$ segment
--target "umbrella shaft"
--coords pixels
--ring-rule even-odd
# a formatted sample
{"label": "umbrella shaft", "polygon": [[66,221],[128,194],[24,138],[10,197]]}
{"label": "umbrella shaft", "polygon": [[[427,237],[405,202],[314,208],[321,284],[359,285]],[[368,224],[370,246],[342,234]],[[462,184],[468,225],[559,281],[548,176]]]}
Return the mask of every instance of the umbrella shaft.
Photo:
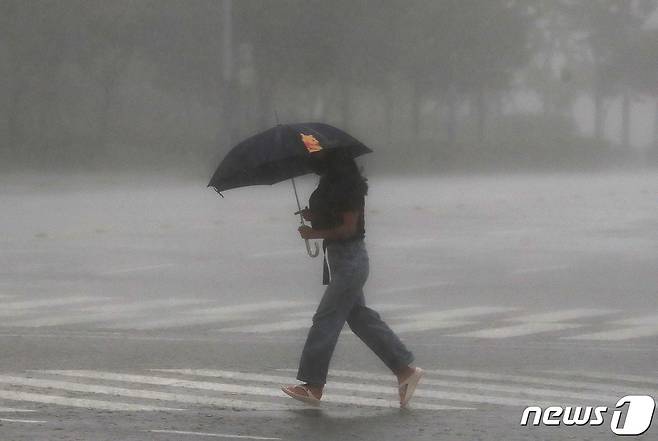
{"label": "umbrella shaft", "polygon": [[[291,180],[295,196],[299,212],[300,211],[302,210],[301,207],[296,186],[294,177],[292,177]],[[304,221],[303,216],[300,212],[300,221],[302,225],[304,225]]]}

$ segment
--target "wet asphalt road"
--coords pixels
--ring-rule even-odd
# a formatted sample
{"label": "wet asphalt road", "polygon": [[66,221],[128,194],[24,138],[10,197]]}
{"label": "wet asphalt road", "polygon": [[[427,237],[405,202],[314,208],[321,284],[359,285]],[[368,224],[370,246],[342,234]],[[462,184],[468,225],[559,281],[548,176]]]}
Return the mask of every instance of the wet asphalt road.
{"label": "wet asphalt road", "polygon": [[[409,410],[395,408],[395,382],[381,362],[346,328],[335,351],[324,406],[313,410],[286,397],[277,386],[292,381],[312,311],[322,292],[320,261],[307,258],[291,215],[294,201],[286,184],[227,193],[224,200],[197,183],[111,177],[3,177],[0,198],[3,207],[0,292],[0,440],[31,440],[359,439],[363,440],[611,439],[610,414],[601,427],[520,427],[519,422],[526,405],[615,406],[616,399],[628,394],[658,395],[658,276],[658,180],[655,173],[462,177],[434,179],[372,178],[366,223],[371,269],[365,297],[413,351],[418,365],[429,370]],[[313,179],[301,183],[302,191],[311,192]],[[651,439],[657,434],[655,424],[642,438]]]}

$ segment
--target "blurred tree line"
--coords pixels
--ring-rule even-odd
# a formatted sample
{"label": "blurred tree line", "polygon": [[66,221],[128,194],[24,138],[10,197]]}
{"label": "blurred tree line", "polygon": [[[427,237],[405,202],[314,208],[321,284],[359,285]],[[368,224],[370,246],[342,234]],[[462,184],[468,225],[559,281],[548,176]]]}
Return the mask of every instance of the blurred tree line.
{"label": "blurred tree line", "polygon": [[[380,170],[421,167],[428,170],[499,165],[524,166],[563,166],[637,161],[639,150],[631,146],[633,102],[653,102],[653,147],[648,149],[654,162],[658,156],[658,33],[649,18],[657,14],[658,0],[270,0],[0,0],[0,94],[5,102],[0,111],[0,158],[4,165],[161,168],[169,165],[207,172],[236,140],[278,122],[320,120],[341,126],[378,150],[369,160]],[[579,130],[574,110],[577,100],[590,100],[592,130]],[[611,106],[619,102],[617,135],[605,132]]]}

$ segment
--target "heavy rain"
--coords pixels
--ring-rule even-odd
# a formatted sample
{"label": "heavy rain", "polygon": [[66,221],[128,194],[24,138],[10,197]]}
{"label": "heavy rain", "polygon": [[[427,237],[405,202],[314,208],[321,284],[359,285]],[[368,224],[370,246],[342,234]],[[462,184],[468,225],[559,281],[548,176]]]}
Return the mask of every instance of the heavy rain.
{"label": "heavy rain", "polygon": [[[0,0],[0,255],[0,440],[187,440],[211,438],[294,440],[412,440],[585,439],[658,432],[619,400],[626,396],[658,397],[658,0],[113,0]],[[207,184],[224,158],[240,142],[277,125],[321,122],[340,128],[373,151],[355,159],[369,186],[363,210],[369,274],[362,290],[366,302],[414,355],[413,364],[425,370],[407,407],[382,347],[390,343],[365,337],[353,320],[335,322],[339,333],[320,406],[310,406],[288,397],[280,387],[305,382],[300,360],[311,329],[326,313],[316,309],[324,295],[322,238],[308,241],[321,249],[317,258],[308,257],[296,212],[307,204],[320,178],[310,170],[270,185],[249,185],[217,192]],[[568,409],[607,406],[603,424],[568,424]],[[553,420],[519,424],[529,407],[562,409]],[[611,416],[617,406],[625,411],[626,427]],[[321,137],[312,145],[330,150]]]}

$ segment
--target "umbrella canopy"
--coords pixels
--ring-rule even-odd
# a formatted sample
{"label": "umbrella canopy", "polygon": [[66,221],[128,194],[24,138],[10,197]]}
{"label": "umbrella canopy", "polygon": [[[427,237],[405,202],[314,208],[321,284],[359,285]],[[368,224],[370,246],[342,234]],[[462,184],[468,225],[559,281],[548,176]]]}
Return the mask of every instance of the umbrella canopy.
{"label": "umbrella canopy", "polygon": [[246,139],[233,147],[222,161],[210,180],[208,187],[213,187],[217,192],[239,187],[255,185],[268,185],[313,172],[308,161],[312,154],[323,150],[346,149],[353,158],[373,151],[350,135],[335,127],[324,123],[310,122],[292,124],[278,125]]}

